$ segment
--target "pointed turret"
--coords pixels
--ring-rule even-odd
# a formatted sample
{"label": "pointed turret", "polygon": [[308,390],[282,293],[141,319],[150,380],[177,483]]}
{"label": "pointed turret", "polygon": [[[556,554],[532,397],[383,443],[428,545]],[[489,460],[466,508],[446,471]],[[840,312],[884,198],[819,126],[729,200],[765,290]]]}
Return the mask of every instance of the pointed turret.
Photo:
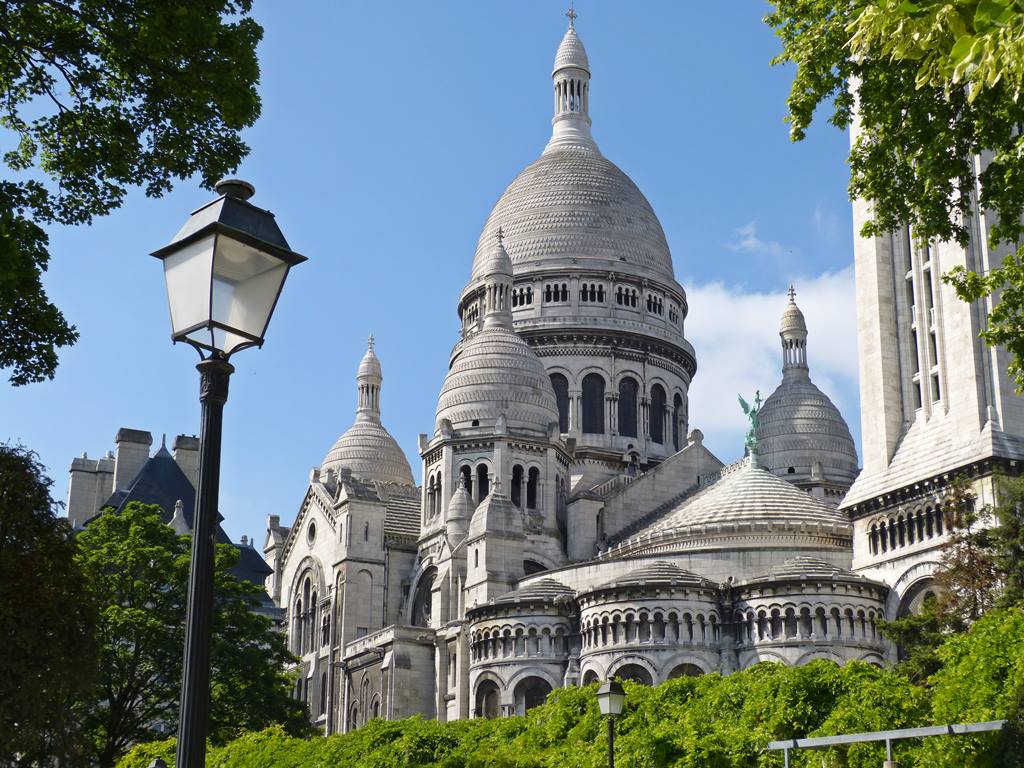
{"label": "pointed turret", "polygon": [[513,327],[511,307],[511,295],[513,280],[513,271],[512,262],[503,244],[503,230],[499,227],[493,248],[483,266],[485,286],[486,305],[483,328],[501,328],[511,331]]}
{"label": "pointed turret", "polygon": [[380,423],[380,394],[383,377],[381,366],[374,349],[374,338],[372,334],[368,337],[368,347],[359,365],[357,377],[358,403],[356,417],[357,422],[363,422]]}
{"label": "pointed turret", "polygon": [[780,333],[783,355],[783,378],[804,377],[808,376],[807,350],[806,352],[807,326],[803,314],[795,302],[795,291],[792,284],[788,290],[789,302],[783,313],[780,323]]}
{"label": "pointed turret", "polygon": [[554,102],[553,133],[547,148],[569,144],[584,145],[596,148],[590,133],[591,120],[589,114],[589,86],[590,78],[589,61],[584,47],[575,30],[574,23],[577,13],[571,8],[566,14],[569,18],[569,26],[557,50],[552,75],[554,91]]}

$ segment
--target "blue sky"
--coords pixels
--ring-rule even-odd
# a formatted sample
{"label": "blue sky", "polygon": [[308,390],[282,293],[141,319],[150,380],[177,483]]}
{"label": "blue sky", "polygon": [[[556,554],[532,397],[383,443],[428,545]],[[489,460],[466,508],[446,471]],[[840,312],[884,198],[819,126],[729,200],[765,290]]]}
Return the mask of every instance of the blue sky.
{"label": "blue sky", "polygon": [[[229,535],[263,537],[266,514],[294,518],[309,475],[354,416],[354,370],[373,331],[384,370],[383,419],[405,450],[419,478],[416,435],[430,430],[449,351],[457,336],[456,300],[469,272],[480,227],[506,184],[540,153],[550,133],[550,68],[566,23],[563,4],[552,0],[473,4],[466,2],[257,2],[254,13],[266,30],[261,49],[263,116],[245,135],[253,151],[237,173],[258,188],[253,202],[273,210],[292,247],[310,258],[290,276],[263,349],[238,354],[225,420],[221,508]],[[686,333],[697,350],[698,372],[691,393],[691,420],[723,461],[735,460],[742,452],[743,419],[734,394],[771,391],[780,380],[777,323],[791,281],[808,318],[812,378],[834,398],[859,438],[853,305],[851,213],[846,193],[848,136],[821,122],[803,143],[791,144],[782,117],[792,71],[767,65],[778,47],[758,1],[617,3],[579,0],[577,28],[591,58],[593,132],[599,145],[644,191],[664,226],[678,277],[691,299]],[[70,460],[86,451],[95,458],[111,448],[120,425],[169,435],[198,432],[198,381],[191,349],[171,344],[160,264],[146,254],[169,241],[192,209],[212,198],[192,179],[158,201],[134,193],[122,209],[89,227],[50,229],[52,261],[46,289],[81,333],[79,344],[63,353],[55,381],[14,389],[0,385],[0,439],[19,440],[39,453],[64,499]]]}

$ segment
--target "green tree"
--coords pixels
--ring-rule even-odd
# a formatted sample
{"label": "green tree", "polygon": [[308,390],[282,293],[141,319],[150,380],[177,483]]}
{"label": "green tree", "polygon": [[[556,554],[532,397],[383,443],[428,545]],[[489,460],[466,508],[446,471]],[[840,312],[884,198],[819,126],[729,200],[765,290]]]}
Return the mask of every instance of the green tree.
{"label": "green tree", "polygon": [[98,649],[93,637],[97,616],[86,590],[83,576],[73,559],[75,546],[66,520],[57,517],[58,506],[50,495],[51,482],[34,454],[23,448],[0,445],[0,634],[4,639],[0,662],[0,765],[37,765],[56,757],[75,765],[81,756],[75,717],[70,708],[75,698],[89,690],[96,671]]}
{"label": "green tree", "polygon": [[[976,622],[968,632],[949,637],[939,652],[943,665],[933,678],[933,718],[936,723],[985,721],[1006,718],[1019,711],[1021,693],[1024,686],[1024,609],[1013,608],[993,611]],[[996,762],[999,736],[985,736],[927,740],[922,745],[922,756],[926,765],[981,768],[1003,768],[1021,763]],[[1004,744],[1004,756],[1011,753],[1012,744]]]}
{"label": "green tree", "polygon": [[10,368],[10,380],[15,386],[54,377],[58,348],[74,343],[78,334],[46,296],[40,280],[49,260],[46,224],[85,224],[120,207],[129,187],[141,186],[147,195],[158,197],[170,189],[174,180],[199,175],[207,187],[232,170],[248,152],[239,132],[256,121],[260,111],[256,47],[263,29],[249,15],[252,0],[195,0],[186,4],[149,0],[14,0],[0,4],[0,123],[12,148],[2,155],[7,172],[0,184],[0,368]]}
{"label": "green tree", "polygon": [[[184,623],[191,538],[178,535],[163,522],[159,506],[131,503],[121,512],[110,511],[95,519],[78,537],[78,560],[101,612],[99,636],[101,646],[100,679],[101,696],[84,704],[84,723],[93,741],[96,758],[100,766],[111,766],[134,743],[155,739],[176,726],[183,651]],[[214,641],[212,658],[211,739],[219,744],[245,730],[281,723],[294,733],[304,733],[308,726],[304,706],[290,697],[292,685],[283,670],[292,658],[285,647],[282,634],[273,630],[268,619],[254,613],[259,587],[235,578],[229,571],[239,557],[236,547],[220,544],[216,555]]]}
{"label": "green tree", "polygon": [[[968,242],[976,204],[998,216],[988,219],[990,245],[1008,257],[983,275],[956,268],[944,277],[965,301],[995,294],[998,299],[982,335],[990,345],[1004,344],[1012,354],[1009,372],[1024,390],[1024,249],[1017,248],[1024,238],[1024,134],[1017,128],[1024,123],[1024,99],[1019,98],[1024,74],[1024,7],[1014,0],[773,0],[774,9],[764,19],[775,30],[784,48],[772,63],[797,66],[787,105],[792,139],[803,139],[819,105],[831,106],[830,123],[844,130],[853,123],[855,103],[860,132],[850,151],[850,196],[872,201],[871,217],[861,234],[878,235],[909,224],[917,239]],[[975,158],[983,154],[990,160],[976,169]]]}

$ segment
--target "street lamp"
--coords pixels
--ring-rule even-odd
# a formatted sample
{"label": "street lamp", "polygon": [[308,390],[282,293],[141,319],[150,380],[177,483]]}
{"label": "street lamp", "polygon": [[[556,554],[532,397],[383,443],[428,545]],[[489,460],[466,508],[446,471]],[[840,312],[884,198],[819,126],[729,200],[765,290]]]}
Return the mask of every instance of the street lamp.
{"label": "street lamp", "polygon": [[625,691],[617,679],[604,681],[597,691],[597,698],[601,714],[607,717],[608,729],[608,762],[609,768],[614,768],[614,728],[615,718],[622,713],[625,697]]}
{"label": "street lamp", "polygon": [[261,344],[289,269],[306,259],[291,250],[270,212],[248,203],[255,187],[241,180],[227,179],[216,184],[218,198],[194,211],[170,244],[151,254],[163,262],[174,343],[185,341],[199,352],[201,420],[199,476],[195,507],[177,749],[177,768],[200,768],[204,767],[210,691],[210,657],[212,626],[214,559],[218,514],[219,480],[223,406],[227,399],[229,378],[234,369],[227,359],[236,351]]}

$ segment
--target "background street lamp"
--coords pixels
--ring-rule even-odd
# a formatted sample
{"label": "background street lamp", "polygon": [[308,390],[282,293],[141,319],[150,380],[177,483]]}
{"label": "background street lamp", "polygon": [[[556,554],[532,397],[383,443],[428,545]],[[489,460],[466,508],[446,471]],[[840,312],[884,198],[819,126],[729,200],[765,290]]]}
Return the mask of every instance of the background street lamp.
{"label": "background street lamp", "polygon": [[170,244],[152,253],[163,262],[174,342],[185,341],[200,353],[200,399],[202,406],[199,476],[193,525],[192,556],[189,581],[177,753],[177,768],[200,768],[204,765],[210,691],[210,658],[212,626],[214,558],[218,520],[219,477],[223,406],[227,399],[229,376],[235,370],[227,360],[234,351],[261,345],[289,269],[306,258],[292,251],[270,212],[248,203],[256,189],[245,181],[230,179],[217,183],[218,199],[194,211]]}
{"label": "background street lamp", "polygon": [[608,762],[609,768],[614,768],[614,736],[615,718],[622,713],[625,697],[625,692],[618,680],[613,679],[604,682],[597,691],[597,698],[601,714],[607,717],[608,729]]}

